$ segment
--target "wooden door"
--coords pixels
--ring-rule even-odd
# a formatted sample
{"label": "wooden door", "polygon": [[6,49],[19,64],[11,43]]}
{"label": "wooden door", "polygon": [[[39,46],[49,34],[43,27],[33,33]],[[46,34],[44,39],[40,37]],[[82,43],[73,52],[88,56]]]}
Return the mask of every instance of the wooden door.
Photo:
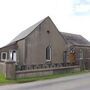
{"label": "wooden door", "polygon": [[74,53],[70,53],[69,56],[70,63],[75,63],[76,59],[76,54]]}

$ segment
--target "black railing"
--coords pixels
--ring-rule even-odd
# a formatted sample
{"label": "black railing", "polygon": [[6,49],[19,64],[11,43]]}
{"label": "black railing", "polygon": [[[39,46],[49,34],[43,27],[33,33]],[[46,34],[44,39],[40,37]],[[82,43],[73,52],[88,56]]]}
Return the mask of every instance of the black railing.
{"label": "black railing", "polygon": [[53,63],[55,64],[49,63],[50,64],[45,63],[47,64],[43,64],[33,65],[16,65],[16,71],[29,70],[39,69],[52,68],[56,68],[69,66],[76,66],[74,65],[69,65],[71,64],[67,65],[63,63]]}

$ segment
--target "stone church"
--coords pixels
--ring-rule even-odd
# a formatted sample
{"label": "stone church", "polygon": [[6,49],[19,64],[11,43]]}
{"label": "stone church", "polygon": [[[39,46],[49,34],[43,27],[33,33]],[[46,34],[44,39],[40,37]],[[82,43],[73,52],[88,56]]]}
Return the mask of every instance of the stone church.
{"label": "stone church", "polygon": [[50,63],[48,64],[55,65],[62,65],[60,66],[67,65],[78,65],[80,60],[84,59],[85,60],[89,60],[90,58],[90,42],[80,35],[72,34],[59,31],[53,22],[50,17],[47,17],[42,20],[38,22],[32,26],[22,32],[17,36],[7,45],[1,48],[0,49],[0,62],[3,62],[7,60],[11,60],[15,61],[17,65],[44,65]]}

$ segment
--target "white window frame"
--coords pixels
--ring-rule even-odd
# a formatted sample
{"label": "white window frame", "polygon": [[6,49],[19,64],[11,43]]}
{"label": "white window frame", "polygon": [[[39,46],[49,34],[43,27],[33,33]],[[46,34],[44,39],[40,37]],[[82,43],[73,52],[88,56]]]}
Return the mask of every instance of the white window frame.
{"label": "white window frame", "polygon": [[[6,61],[7,59],[7,52],[1,52],[1,61]],[[6,54],[6,58],[4,60],[3,58],[3,54]]]}
{"label": "white window frame", "polygon": [[13,51],[15,51],[16,53],[16,50],[10,50],[9,53],[9,59],[15,61],[16,63],[17,59],[17,53],[16,54],[16,60],[12,59],[13,55]]}

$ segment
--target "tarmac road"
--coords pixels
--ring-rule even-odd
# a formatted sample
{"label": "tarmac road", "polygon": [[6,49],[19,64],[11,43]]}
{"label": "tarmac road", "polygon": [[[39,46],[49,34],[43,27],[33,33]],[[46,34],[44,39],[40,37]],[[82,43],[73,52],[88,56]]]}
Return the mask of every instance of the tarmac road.
{"label": "tarmac road", "polygon": [[90,73],[86,73],[88,74],[84,74],[71,76],[60,78],[48,80],[40,81],[33,82],[20,84],[14,84],[10,85],[0,86],[0,90],[90,90]]}

